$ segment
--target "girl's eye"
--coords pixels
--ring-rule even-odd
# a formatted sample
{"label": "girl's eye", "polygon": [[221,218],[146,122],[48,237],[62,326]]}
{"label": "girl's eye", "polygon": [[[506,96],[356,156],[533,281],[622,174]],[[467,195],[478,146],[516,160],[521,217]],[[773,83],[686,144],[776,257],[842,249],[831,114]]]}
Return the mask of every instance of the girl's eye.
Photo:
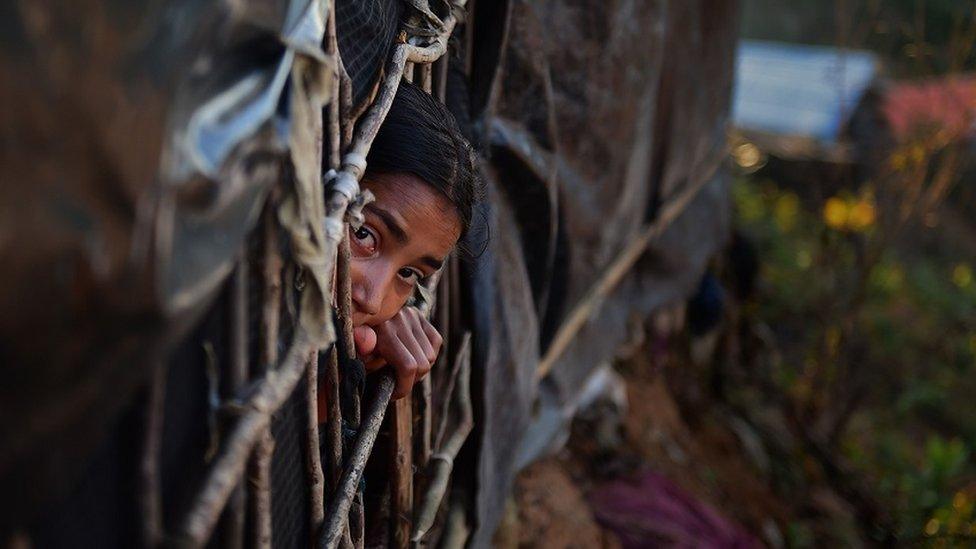
{"label": "girl's eye", "polygon": [[375,254],[376,249],[376,238],[372,232],[364,225],[352,232],[352,241],[359,256]]}
{"label": "girl's eye", "polygon": [[423,278],[423,274],[416,270],[411,268],[403,268],[398,271],[398,276],[406,281],[411,282],[409,283],[414,284],[418,282]]}

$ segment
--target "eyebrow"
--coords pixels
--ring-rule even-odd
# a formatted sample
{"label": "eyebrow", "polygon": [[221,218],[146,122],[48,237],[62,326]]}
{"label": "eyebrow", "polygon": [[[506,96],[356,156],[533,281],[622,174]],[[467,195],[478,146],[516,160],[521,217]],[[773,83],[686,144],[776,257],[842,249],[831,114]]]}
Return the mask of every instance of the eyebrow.
{"label": "eyebrow", "polygon": [[[408,243],[409,237],[406,232],[395,219],[391,213],[384,209],[372,204],[367,204],[364,208],[376,215],[384,224],[389,232],[393,234],[394,238],[401,243]],[[421,258],[420,261],[434,270],[439,270],[443,265],[443,260],[428,255]]]}
{"label": "eyebrow", "polygon": [[365,208],[379,217],[389,231],[400,243],[404,243],[408,242],[409,238],[406,232],[389,212],[381,208],[368,203]]}
{"label": "eyebrow", "polygon": [[431,256],[423,256],[420,261],[425,264],[429,266],[436,271],[440,269],[443,265],[443,261],[435,258]]}

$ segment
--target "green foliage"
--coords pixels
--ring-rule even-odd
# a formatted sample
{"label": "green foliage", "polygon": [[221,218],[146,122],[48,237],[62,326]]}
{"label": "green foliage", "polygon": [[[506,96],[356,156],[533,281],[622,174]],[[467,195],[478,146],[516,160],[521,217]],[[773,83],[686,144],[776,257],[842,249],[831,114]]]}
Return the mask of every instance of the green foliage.
{"label": "green foliage", "polygon": [[[820,203],[763,179],[742,178],[732,186],[738,226],[758,247],[762,261],[760,292],[751,314],[773,329],[780,359],[773,367],[772,380],[795,409],[809,412],[812,417],[827,417],[854,385],[866,388],[866,397],[839,441],[838,449],[894,514],[901,539],[938,539],[942,536],[976,533],[972,499],[976,490],[976,464],[972,458],[976,440],[976,287],[969,263],[947,243],[936,254],[905,241],[887,242],[879,216],[865,214],[873,199],[870,192],[856,191]],[[786,533],[792,547],[809,546],[810,531],[803,523],[795,523]],[[850,223],[855,208],[862,208],[862,222]]]}

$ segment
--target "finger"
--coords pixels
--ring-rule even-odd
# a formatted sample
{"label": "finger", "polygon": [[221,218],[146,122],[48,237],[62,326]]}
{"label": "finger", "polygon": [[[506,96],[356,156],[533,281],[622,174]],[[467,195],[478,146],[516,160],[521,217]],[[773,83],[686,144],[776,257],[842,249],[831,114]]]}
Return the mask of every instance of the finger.
{"label": "finger", "polygon": [[434,362],[439,354],[442,347],[443,340],[441,335],[437,329],[426,319],[422,319],[421,325],[423,330],[432,346],[434,353]]}
{"label": "finger", "polygon": [[409,393],[414,383],[417,369],[416,359],[413,356],[400,340],[395,340],[390,346],[391,350],[395,349],[394,356],[387,356],[387,361],[393,368],[397,379],[396,383],[396,387],[393,398],[395,400],[403,397]]}
{"label": "finger", "polygon": [[410,324],[413,336],[417,341],[426,360],[430,365],[437,359],[437,351],[434,347],[432,342],[430,336],[424,328],[424,323],[427,321],[418,315]]}
{"label": "finger", "polygon": [[377,342],[377,332],[370,326],[363,325],[355,328],[353,333],[356,350],[356,354],[361,357],[367,357],[371,355],[375,349]]}
{"label": "finger", "polygon": [[[414,358],[415,374],[419,376],[418,379],[427,373],[430,369],[430,362],[422,344],[418,341],[413,332],[410,325],[412,321],[404,319],[406,324],[401,326],[398,331],[398,335],[401,342]],[[421,333],[421,339],[426,340],[426,336]]]}

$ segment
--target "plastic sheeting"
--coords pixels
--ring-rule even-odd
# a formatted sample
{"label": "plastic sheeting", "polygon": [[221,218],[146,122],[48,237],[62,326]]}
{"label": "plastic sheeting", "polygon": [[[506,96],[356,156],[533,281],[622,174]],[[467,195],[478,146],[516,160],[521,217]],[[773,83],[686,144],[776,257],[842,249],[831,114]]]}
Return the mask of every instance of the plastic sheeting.
{"label": "plastic sheeting", "polygon": [[[532,437],[554,436],[568,419],[566,412],[592,372],[609,358],[626,337],[628,319],[680,301],[693,291],[708,260],[725,242],[731,225],[726,175],[722,171],[735,50],[737,6],[735,1],[575,2],[551,1],[511,1],[507,46],[502,54],[496,93],[481,123],[490,146],[492,169],[488,171],[492,228],[489,249],[474,268],[475,360],[480,367],[481,407],[477,420],[477,448],[474,547],[488,547],[518,466],[546,443],[525,438],[533,422]],[[695,186],[701,186],[696,197],[586,325],[540,385],[535,382],[535,369],[556,328],[645,224],[652,221],[662,205]]]}
{"label": "plastic sheeting", "polygon": [[0,21],[0,116],[4,120],[0,162],[0,256],[5,266],[0,275],[0,360],[5,366],[0,392],[0,480],[3,491],[0,526],[18,522],[54,490],[71,486],[84,460],[160,357],[210,303],[234,262],[273,182],[277,181],[290,126],[286,90],[296,54],[322,60],[325,4],[319,0],[209,3],[196,1],[64,2],[52,1],[5,3]]}

